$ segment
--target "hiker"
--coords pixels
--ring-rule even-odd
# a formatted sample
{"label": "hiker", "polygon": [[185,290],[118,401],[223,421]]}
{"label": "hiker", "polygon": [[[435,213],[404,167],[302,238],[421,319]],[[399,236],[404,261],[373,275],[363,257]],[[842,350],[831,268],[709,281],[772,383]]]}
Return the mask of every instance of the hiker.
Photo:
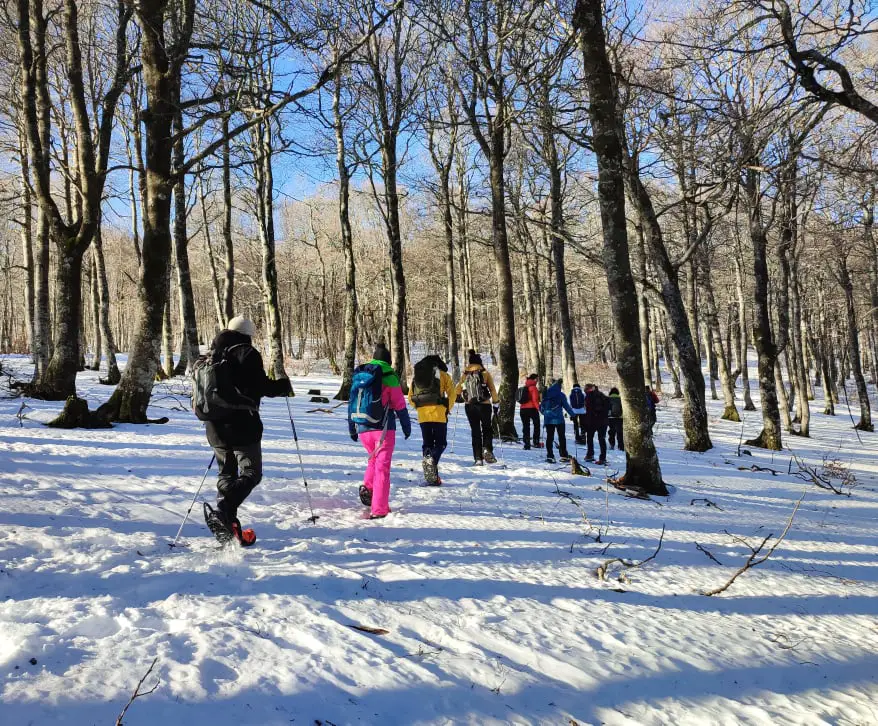
{"label": "hiker", "polygon": [[461,396],[465,404],[465,411],[471,430],[472,446],[474,465],[478,466],[497,462],[493,452],[492,415],[498,410],[499,400],[493,380],[489,372],[485,369],[480,356],[471,348],[468,352],[468,364],[456,389],[456,394]]}
{"label": "hiker", "polygon": [[612,387],[608,393],[609,402],[608,425],[608,439],[610,449],[618,448],[619,451],[624,451],[623,424],[623,412],[621,398],[618,388]]}
{"label": "hiker", "polygon": [[[540,434],[541,430],[539,408],[541,398],[538,386],[538,376],[535,372],[526,377],[523,387],[519,388],[517,396],[520,407],[520,418],[522,423],[524,446],[524,450],[530,450],[532,445],[536,448],[540,448]],[[531,435],[531,426],[534,431]]]}
{"label": "hiker", "polygon": [[348,422],[350,437],[355,441],[360,440],[369,456],[363,482],[359,489],[359,497],[364,506],[370,507],[371,513],[369,519],[382,519],[389,513],[390,475],[391,463],[396,441],[396,421],[398,417],[406,440],[411,435],[411,423],[398,376],[390,364],[391,355],[383,343],[378,343],[370,362],[355,368],[348,408]]}
{"label": "hiker", "polygon": [[574,426],[574,432],[576,443],[580,445],[585,444],[585,395],[580,385],[575,383],[570,393],[569,400],[571,406],[575,414],[572,418]]}
{"label": "hiker", "polygon": [[659,397],[649,385],[645,385],[645,392],[647,409],[650,431],[651,433],[657,421],[657,413],[656,408],[659,401]]}
{"label": "hiker", "polygon": [[[210,353],[203,360],[205,365],[223,363],[223,375],[216,377],[216,391],[229,408],[224,409],[215,399],[208,414],[202,407],[196,406],[195,412],[199,419],[206,421],[207,438],[215,453],[218,467],[217,494],[217,509],[205,517],[209,527],[219,541],[226,542],[235,537],[244,546],[255,543],[253,529],[242,530],[237,510],[262,479],[262,457],[261,444],[263,425],[259,415],[260,400],[264,396],[273,397],[289,395],[292,389],[289,378],[272,380],[266,375],[260,353],[252,346],[252,338],[256,331],[254,322],[242,316],[236,316],[229,321],[227,328],[219,333],[211,344]],[[196,387],[200,380],[196,372]]]}
{"label": "hiker", "polygon": [[595,462],[599,465],[606,465],[606,454],[607,448],[606,435],[608,424],[609,400],[607,396],[601,392],[595,384],[587,384],[585,388],[586,394],[586,411],[585,418],[587,451],[586,462],[594,462],[594,436],[597,432],[600,451],[600,458]]}
{"label": "hiker", "polygon": [[440,486],[442,482],[438,472],[440,458],[447,445],[447,436],[448,420],[456,398],[455,387],[446,365],[438,355],[429,355],[414,365],[413,379],[410,387],[409,400],[416,410],[422,436],[423,467],[425,482],[432,486]]}
{"label": "hiker", "polygon": [[567,450],[565,433],[564,412],[566,411],[571,418],[575,415],[561,387],[562,383],[561,379],[556,379],[546,391],[539,409],[543,413],[546,430],[546,463],[555,463],[553,452],[554,439],[557,432],[559,453],[561,462],[568,462],[570,458]]}

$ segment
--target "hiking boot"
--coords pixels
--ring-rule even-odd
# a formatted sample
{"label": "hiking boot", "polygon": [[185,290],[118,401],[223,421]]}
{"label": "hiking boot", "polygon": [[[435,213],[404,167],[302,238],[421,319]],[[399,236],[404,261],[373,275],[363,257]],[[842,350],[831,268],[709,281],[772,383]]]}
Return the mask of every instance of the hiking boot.
{"label": "hiking boot", "polygon": [[474,460],[473,466],[484,466],[485,461],[481,459],[478,459]]}
{"label": "hiking boot", "polygon": [[522,449],[526,451],[531,449],[531,445],[529,443],[525,443]]}
{"label": "hiking boot", "polygon": [[436,486],[434,487],[442,486],[442,482],[441,478],[437,475],[433,481],[429,481],[425,482],[427,486]]}
{"label": "hiking boot", "polygon": [[371,514],[369,517],[370,520],[374,520],[386,518],[387,514]]}
{"label": "hiking boot", "polygon": [[568,463],[570,460],[570,456],[566,454],[564,454],[559,457],[560,462],[564,463]]}
{"label": "hiking boot", "polygon": [[438,473],[435,461],[431,455],[428,454],[423,457],[422,462],[424,477],[426,483],[431,484],[438,478]]}
{"label": "hiking boot", "polygon": [[546,456],[546,463],[551,464],[557,463],[556,462],[555,457],[550,454]]}
{"label": "hiking boot", "polygon": [[492,451],[486,449],[484,452],[484,461],[488,464],[492,464],[498,462]]}
{"label": "hiking boot", "polygon": [[256,539],[255,533],[253,529],[242,529],[239,521],[236,519],[230,524],[230,529],[233,536],[243,548],[251,546],[255,543]]}
{"label": "hiking boot", "polygon": [[372,490],[368,488],[364,485],[359,486],[359,496],[361,503],[365,506],[371,506],[372,498]]}
{"label": "hiking boot", "polygon": [[594,461],[594,456],[592,455],[587,455],[585,459],[586,462],[590,462],[593,463]]}
{"label": "hiking boot", "polygon": [[605,458],[601,457],[595,462],[597,466],[598,465],[606,466],[607,462]]}
{"label": "hiking boot", "polygon": [[545,448],[545,445],[539,441],[535,441],[533,445],[533,447],[537,449],[541,449]]}

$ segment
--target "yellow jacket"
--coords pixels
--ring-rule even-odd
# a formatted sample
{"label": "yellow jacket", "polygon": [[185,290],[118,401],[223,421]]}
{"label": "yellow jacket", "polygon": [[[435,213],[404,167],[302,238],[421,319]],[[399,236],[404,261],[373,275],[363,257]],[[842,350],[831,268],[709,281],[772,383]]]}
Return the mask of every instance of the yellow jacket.
{"label": "yellow jacket", "polygon": [[455,391],[455,399],[463,391],[467,373],[481,370],[483,380],[488,387],[491,395],[491,401],[480,402],[485,405],[495,404],[499,404],[499,398],[491,374],[482,365],[474,364],[470,364],[465,368],[464,373]]}
{"label": "yellow jacket", "polygon": [[440,387],[441,395],[447,398],[448,403],[434,404],[417,407],[412,399],[412,388],[410,385],[409,401],[416,410],[419,423],[447,423],[450,412],[454,405],[456,397],[456,393],[452,379],[450,375],[444,371],[440,371]]}

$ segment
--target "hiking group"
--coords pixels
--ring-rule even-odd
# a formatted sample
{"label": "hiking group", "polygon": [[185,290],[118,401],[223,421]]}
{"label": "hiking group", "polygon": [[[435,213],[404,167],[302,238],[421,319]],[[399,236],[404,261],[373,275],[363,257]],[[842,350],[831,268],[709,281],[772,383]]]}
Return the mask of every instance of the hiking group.
{"label": "hiking group", "polygon": [[[218,466],[216,509],[204,502],[205,522],[221,543],[237,540],[243,547],[255,543],[255,532],[242,528],[237,511],[262,478],[262,425],[258,408],[263,397],[289,396],[293,391],[288,377],[272,380],[265,373],[261,356],[251,343],[256,330],[252,321],[238,315],[215,338],[208,353],[197,360],[193,368],[193,410],[206,425],[206,433]],[[493,379],[476,350],[467,351],[467,364],[459,381],[455,384],[442,358],[431,354],[415,364],[408,401],[416,411],[422,439],[422,462],[425,486],[442,486],[438,465],[448,443],[448,426],[454,405],[462,402],[470,429],[474,467],[498,462],[494,452],[494,425],[499,409],[499,397]],[[369,519],[381,519],[391,512],[389,504],[391,464],[396,444],[397,421],[406,440],[411,436],[412,424],[399,378],[391,363],[391,354],[382,342],[377,344],[371,360],[353,370],[347,420],[350,438],[361,443],[368,456],[363,480],[358,493]],[[610,447],[624,452],[622,403],[616,387],[606,395],[593,384],[574,384],[568,398],[558,378],[542,391],[537,374],[530,374],[516,393],[522,425],[524,449],[542,448],[540,414],[545,428],[546,463],[555,463],[554,450],[556,439],[561,462],[570,461],[565,432],[565,413],[573,422],[575,443],[587,446],[586,461],[595,461],[594,439],[597,434],[599,450],[598,465],[606,465],[607,433]],[[657,396],[647,387],[646,394],[650,425],[654,425]],[[293,418],[289,418],[298,445]]]}

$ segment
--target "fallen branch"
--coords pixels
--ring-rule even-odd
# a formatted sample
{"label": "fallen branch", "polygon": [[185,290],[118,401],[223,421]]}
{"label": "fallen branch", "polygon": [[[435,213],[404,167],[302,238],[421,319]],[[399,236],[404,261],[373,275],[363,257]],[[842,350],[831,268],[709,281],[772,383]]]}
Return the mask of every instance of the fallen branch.
{"label": "fallen branch", "polygon": [[701,545],[695,541],[696,548],[703,553],[710,559],[721,566],[722,564],[711,552]]}
{"label": "fallen branch", "polygon": [[711,508],[715,508],[720,511],[724,511],[721,507],[712,501],[706,498],[693,498],[690,502],[690,506],[694,505],[698,502],[703,502],[706,507]]}
{"label": "fallen branch", "polygon": [[384,635],[389,633],[390,631],[386,630],[386,629],[360,625],[354,624],[350,624],[349,627],[355,630],[366,633],[377,635]]}
{"label": "fallen branch", "polygon": [[805,496],[804,492],[794,506],[788,521],[782,533],[772,546],[762,554],[764,548],[773,535],[771,534],[767,535],[758,546],[754,548],[748,544],[751,554],[743,566],[739,568],[725,584],[712,590],[701,593],[706,596],[713,596],[721,593],[728,589],[735,581],[738,577],[748,570],[766,561],[774,552],[787,535],[791,527],[796,514]]}
{"label": "fallen branch", "polygon": [[772,474],[772,476],[776,476],[780,473],[778,471],[769,467],[762,467],[754,464],[749,467],[745,467],[741,466],[737,467],[740,471],[764,472],[768,472]]}
{"label": "fallen branch", "polygon": [[[816,466],[810,466],[793,453],[793,458],[799,470],[792,474],[798,478],[814,485],[821,489],[832,491],[835,495],[852,496],[852,491],[845,491],[844,486],[849,489],[857,484],[856,477],[842,463],[835,461],[829,461],[824,457],[822,471]],[[833,475],[840,479],[840,483],[836,486],[832,481]]]}
{"label": "fallen branch", "polygon": [[656,558],[661,549],[665,532],[665,525],[663,524],[661,533],[656,550],[649,557],[639,562],[623,559],[625,558],[613,558],[606,561],[596,569],[595,575],[602,581],[606,581],[610,566],[617,563],[627,570],[637,568]]}
{"label": "fallen branch", "polygon": [[126,713],[129,708],[137,698],[149,695],[157,689],[161,682],[159,676],[153,687],[147,691],[140,692],[141,687],[152,671],[157,662],[158,658],[156,656],[146,672],[140,680],[129,700],[119,715],[114,726],[123,726],[123,719]]}

